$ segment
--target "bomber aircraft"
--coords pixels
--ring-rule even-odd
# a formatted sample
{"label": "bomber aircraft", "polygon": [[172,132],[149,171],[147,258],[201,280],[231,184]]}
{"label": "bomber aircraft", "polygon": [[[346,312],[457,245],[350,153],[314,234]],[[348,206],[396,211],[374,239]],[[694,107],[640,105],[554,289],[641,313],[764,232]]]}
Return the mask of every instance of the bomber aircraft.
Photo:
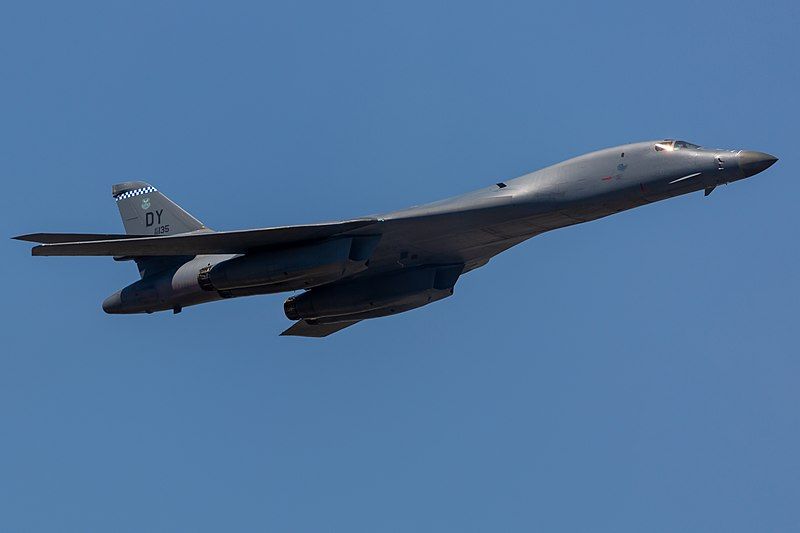
{"label": "bomber aircraft", "polygon": [[40,244],[31,250],[34,256],[111,256],[117,261],[134,260],[142,278],[111,295],[103,303],[104,312],[114,314],[147,313],[168,310],[178,313],[186,306],[235,297],[303,290],[285,301],[284,312],[290,320],[297,321],[281,335],[324,337],[363,320],[392,315],[430,304],[451,295],[460,276],[487,263],[494,255],[544,232],[589,221],[671,197],[702,190],[707,197],[717,186],[750,177],[770,167],[778,158],[763,152],[706,148],[684,141],[670,139],[622,145],[586,154],[543,169],[460,196],[394,212],[336,222],[232,231],[212,231],[148,183],[137,181],[114,184],[112,190],[124,224],[126,234],[35,233],[14,238]]}

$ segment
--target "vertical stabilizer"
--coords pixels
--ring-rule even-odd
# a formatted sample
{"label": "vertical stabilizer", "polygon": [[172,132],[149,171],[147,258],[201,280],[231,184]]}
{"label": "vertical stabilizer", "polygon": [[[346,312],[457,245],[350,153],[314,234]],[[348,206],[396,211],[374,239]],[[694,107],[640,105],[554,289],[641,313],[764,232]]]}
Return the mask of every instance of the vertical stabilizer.
{"label": "vertical stabilizer", "polygon": [[116,201],[122,218],[126,233],[133,235],[170,235],[206,229],[202,223],[177,205],[151,185],[141,181],[135,181],[116,184],[112,186],[112,194]]}
{"label": "vertical stabilizer", "polygon": [[[207,229],[202,223],[169,199],[150,184],[140,181],[118,183],[112,186],[112,194],[115,199],[127,234],[144,236],[161,235],[165,236]],[[192,258],[192,256],[149,256],[132,258],[136,263],[141,277],[145,278],[170,268],[176,268]]]}

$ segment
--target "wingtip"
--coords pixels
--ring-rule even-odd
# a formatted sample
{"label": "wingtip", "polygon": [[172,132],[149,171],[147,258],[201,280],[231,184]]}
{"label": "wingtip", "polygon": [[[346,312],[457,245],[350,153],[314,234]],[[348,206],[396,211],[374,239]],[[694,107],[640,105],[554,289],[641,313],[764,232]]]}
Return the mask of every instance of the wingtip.
{"label": "wingtip", "polygon": [[308,324],[303,320],[299,320],[301,321],[294,322],[291,326],[280,333],[279,336],[283,337],[284,336],[299,336],[297,330],[301,327],[301,323]]}
{"label": "wingtip", "polygon": [[325,324],[310,323],[306,320],[301,319],[296,322],[290,327],[281,333],[280,336],[308,337],[315,338],[321,338],[326,337],[358,322],[360,320],[347,321]]}

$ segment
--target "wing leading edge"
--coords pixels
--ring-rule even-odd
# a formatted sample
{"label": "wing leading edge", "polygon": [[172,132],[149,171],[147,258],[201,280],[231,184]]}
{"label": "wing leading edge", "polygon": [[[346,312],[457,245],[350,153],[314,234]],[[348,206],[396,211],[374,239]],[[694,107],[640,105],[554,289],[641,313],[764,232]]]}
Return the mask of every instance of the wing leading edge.
{"label": "wing leading edge", "polygon": [[206,230],[170,236],[147,236],[125,235],[37,233],[14,237],[18,240],[42,243],[32,249],[32,256],[129,256],[133,257],[154,256],[243,253],[256,248],[266,248],[331,237],[343,233],[375,224],[379,221],[373,217],[339,222],[245,230],[213,232]]}

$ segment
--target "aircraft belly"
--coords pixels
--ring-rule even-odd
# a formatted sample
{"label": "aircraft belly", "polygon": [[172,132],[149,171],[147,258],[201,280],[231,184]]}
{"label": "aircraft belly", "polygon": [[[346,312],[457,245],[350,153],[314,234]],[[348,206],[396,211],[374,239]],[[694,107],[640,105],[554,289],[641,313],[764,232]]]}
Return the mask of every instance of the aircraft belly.
{"label": "aircraft belly", "polygon": [[472,210],[455,213],[429,213],[416,216],[383,220],[380,224],[382,237],[370,260],[367,275],[382,271],[425,264],[440,264],[458,262],[467,264],[478,260],[482,261],[516,243],[546,231],[573,224],[577,221],[557,211],[552,203],[509,203],[502,206],[493,205],[489,208]]}

